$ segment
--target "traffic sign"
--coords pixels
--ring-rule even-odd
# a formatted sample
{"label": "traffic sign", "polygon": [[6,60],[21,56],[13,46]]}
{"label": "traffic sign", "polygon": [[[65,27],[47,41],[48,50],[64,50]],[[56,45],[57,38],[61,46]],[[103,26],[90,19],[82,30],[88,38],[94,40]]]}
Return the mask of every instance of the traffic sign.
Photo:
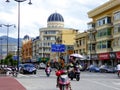
{"label": "traffic sign", "polygon": [[54,52],[65,52],[65,45],[63,44],[52,44],[51,47],[51,51]]}

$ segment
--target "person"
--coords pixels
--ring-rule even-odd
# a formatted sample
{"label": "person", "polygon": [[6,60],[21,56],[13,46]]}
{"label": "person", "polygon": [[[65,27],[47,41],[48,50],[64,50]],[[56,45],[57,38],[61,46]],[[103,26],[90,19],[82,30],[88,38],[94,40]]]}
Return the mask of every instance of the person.
{"label": "person", "polygon": [[45,71],[46,73],[48,68],[49,69],[51,73],[51,71],[52,71],[49,63],[46,65]]}
{"label": "person", "polygon": [[60,75],[64,74],[64,70],[65,64],[64,65],[65,61],[63,57],[62,59],[60,56],[60,60],[56,65],[57,69],[56,67],[57,71],[55,71],[56,73],[57,79],[56,83],[57,81],[56,87],[58,87],[58,82]]}
{"label": "person", "polygon": [[117,65],[117,70],[120,71],[120,61]]}
{"label": "person", "polygon": [[120,61],[117,65],[117,75],[120,76]]}

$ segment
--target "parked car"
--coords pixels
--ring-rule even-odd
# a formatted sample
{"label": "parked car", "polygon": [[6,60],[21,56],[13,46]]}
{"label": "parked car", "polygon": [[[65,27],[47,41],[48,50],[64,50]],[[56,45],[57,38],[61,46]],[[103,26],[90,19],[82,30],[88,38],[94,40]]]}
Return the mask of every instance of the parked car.
{"label": "parked car", "polygon": [[25,74],[36,74],[37,69],[36,68],[34,64],[30,63],[25,63],[27,64],[23,64],[21,65],[19,71],[20,69],[20,73]]}
{"label": "parked car", "polygon": [[99,72],[99,67],[98,67],[94,65],[90,65],[88,68],[88,71],[93,72]]}
{"label": "parked car", "polygon": [[40,63],[39,65],[39,69],[45,69],[46,68],[46,64],[44,63]]}
{"label": "parked car", "polygon": [[103,65],[103,66],[100,67],[100,72],[103,73],[103,72],[106,73],[114,73],[118,70],[114,67],[111,67]]}

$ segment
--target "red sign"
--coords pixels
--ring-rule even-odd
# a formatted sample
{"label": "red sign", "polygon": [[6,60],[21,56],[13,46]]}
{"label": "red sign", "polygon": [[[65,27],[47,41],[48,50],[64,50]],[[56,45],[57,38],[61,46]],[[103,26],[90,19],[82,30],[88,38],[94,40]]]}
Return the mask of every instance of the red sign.
{"label": "red sign", "polygon": [[120,59],[120,52],[116,52],[116,58],[119,59]]}
{"label": "red sign", "polygon": [[102,53],[97,56],[99,56],[99,60],[109,60],[110,58],[110,57],[109,53]]}

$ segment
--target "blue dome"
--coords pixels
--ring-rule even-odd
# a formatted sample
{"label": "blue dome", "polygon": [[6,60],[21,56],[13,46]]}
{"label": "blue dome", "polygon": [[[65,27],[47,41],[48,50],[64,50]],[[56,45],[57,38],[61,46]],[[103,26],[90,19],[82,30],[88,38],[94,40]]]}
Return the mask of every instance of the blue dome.
{"label": "blue dome", "polygon": [[25,35],[23,39],[26,40],[24,39],[29,39],[29,36],[27,35]]}
{"label": "blue dome", "polygon": [[58,13],[54,13],[49,16],[47,21],[50,22],[56,21],[60,22],[64,22],[64,20],[62,16],[63,15],[61,15]]}

